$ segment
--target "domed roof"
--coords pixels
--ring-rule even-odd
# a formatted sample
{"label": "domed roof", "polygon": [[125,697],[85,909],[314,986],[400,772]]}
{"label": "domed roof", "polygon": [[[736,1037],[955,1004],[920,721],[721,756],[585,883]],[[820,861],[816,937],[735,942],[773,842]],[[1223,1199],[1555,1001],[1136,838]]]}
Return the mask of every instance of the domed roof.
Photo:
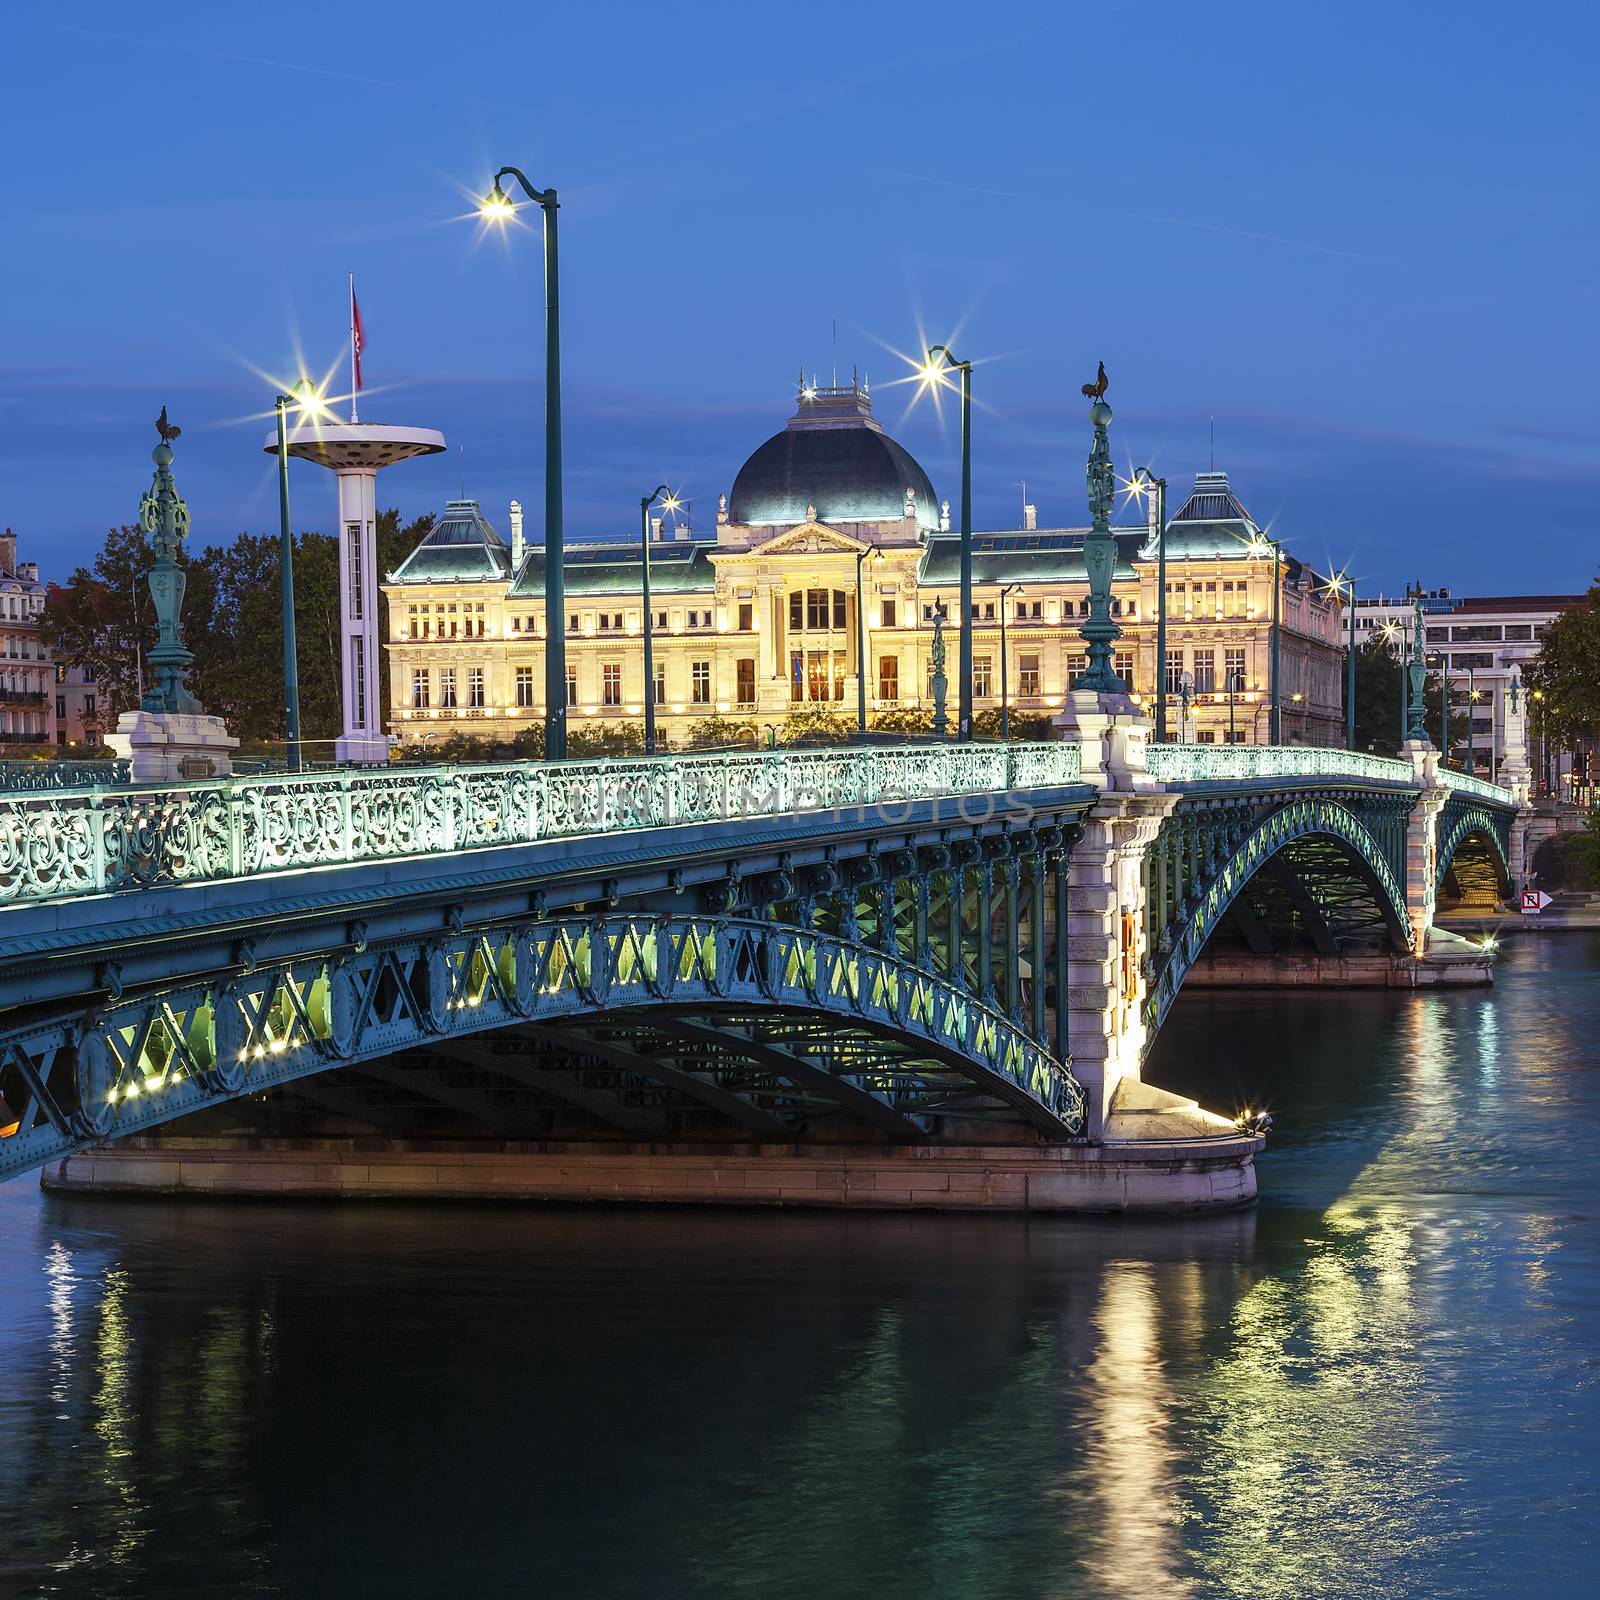
{"label": "domed roof", "polygon": [[849,388],[801,390],[797,411],[783,431],[768,440],[747,459],[733,482],[728,519],[736,524],[781,525],[804,523],[811,505],[819,521],[830,524],[891,521],[905,516],[907,489],[915,492],[917,526],[932,531],[939,527],[939,508],[930,480],[916,459],[886,434],[871,413],[869,391],[853,382]]}

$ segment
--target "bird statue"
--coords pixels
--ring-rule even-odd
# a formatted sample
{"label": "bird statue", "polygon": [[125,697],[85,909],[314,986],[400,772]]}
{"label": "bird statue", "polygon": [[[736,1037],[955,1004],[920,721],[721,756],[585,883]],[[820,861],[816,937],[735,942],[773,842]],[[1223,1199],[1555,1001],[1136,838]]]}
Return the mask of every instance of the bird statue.
{"label": "bird statue", "polygon": [[169,423],[167,409],[164,404],[161,414],[156,422],[158,433],[163,442],[169,443],[181,435],[181,428]]}
{"label": "bird statue", "polygon": [[1103,399],[1108,383],[1108,377],[1102,360],[1098,365],[1098,372],[1095,382],[1082,386],[1082,391],[1083,396],[1097,401]]}

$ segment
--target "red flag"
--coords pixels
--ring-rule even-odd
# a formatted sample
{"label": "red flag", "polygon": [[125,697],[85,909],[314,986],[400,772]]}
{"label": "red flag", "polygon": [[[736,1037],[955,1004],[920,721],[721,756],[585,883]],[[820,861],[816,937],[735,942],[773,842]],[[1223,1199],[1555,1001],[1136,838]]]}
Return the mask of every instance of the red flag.
{"label": "red flag", "polygon": [[358,392],[363,386],[361,368],[361,358],[365,345],[364,333],[352,279],[351,296],[351,331],[354,389]]}

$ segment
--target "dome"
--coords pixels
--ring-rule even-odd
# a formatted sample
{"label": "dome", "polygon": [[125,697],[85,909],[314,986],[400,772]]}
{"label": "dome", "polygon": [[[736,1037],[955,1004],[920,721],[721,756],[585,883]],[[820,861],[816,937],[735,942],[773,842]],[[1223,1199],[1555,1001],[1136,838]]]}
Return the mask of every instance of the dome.
{"label": "dome", "polygon": [[904,516],[907,489],[915,492],[917,526],[933,532],[939,525],[939,507],[930,481],[918,461],[885,433],[871,413],[870,395],[864,387],[855,384],[843,389],[802,389],[797,410],[784,431],[770,438],[747,459],[735,478],[729,503],[729,520],[735,524],[790,525],[807,521],[807,507],[814,506],[817,520],[830,524],[893,521]]}

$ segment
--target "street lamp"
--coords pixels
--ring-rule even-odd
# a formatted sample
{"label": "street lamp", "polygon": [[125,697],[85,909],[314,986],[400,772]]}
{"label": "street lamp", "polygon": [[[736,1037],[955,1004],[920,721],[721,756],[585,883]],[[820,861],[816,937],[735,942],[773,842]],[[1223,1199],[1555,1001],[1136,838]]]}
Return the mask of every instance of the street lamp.
{"label": "street lamp", "polygon": [[1020,582],[1002,586],[999,593],[1000,627],[1000,693],[1001,699],[1000,722],[1000,736],[1003,743],[1009,740],[1009,699],[1006,600],[1009,593],[1021,591],[1024,587]]}
{"label": "street lamp", "polygon": [[1258,532],[1250,547],[1250,554],[1262,559],[1269,548],[1273,553],[1273,565],[1270,649],[1270,704],[1269,737],[1273,745],[1280,745],[1282,732],[1280,684],[1280,642],[1281,634],[1280,601],[1282,551],[1281,542]]}
{"label": "street lamp", "polygon": [[1449,751],[1448,731],[1449,727],[1450,692],[1448,674],[1448,657],[1446,653],[1440,652],[1431,657],[1425,657],[1425,665],[1437,663],[1440,672],[1441,684],[1440,743],[1440,762],[1442,768],[1448,769]]}
{"label": "street lamp", "polygon": [[867,666],[863,564],[869,557],[876,558],[879,554],[879,548],[874,544],[867,546],[856,553],[857,649],[858,705],[858,734],[865,735],[867,729],[866,716],[866,684]]}
{"label": "street lamp", "polygon": [[1468,773],[1476,777],[1474,710],[1475,704],[1479,698],[1479,693],[1475,687],[1475,669],[1469,665],[1468,670],[1469,679],[1468,706]]}
{"label": "street lamp", "polygon": [[1355,748],[1355,704],[1356,596],[1353,578],[1342,571],[1331,578],[1328,586],[1331,593],[1342,599],[1348,590],[1348,633],[1346,689],[1346,748],[1353,752]]}
{"label": "street lamp", "polygon": [[960,374],[961,449],[962,471],[960,506],[960,604],[961,610],[958,667],[958,741],[969,741],[972,737],[973,697],[972,568],[971,509],[971,363],[957,360],[945,345],[935,345],[928,348],[926,361],[919,370],[924,386],[943,383],[946,369]]}
{"label": "street lamp", "polygon": [[1229,745],[1236,744],[1235,705],[1237,692],[1243,685],[1245,675],[1242,669],[1236,668],[1227,675],[1226,686],[1228,693],[1229,717]]}
{"label": "street lamp", "polygon": [[641,500],[643,656],[644,690],[644,749],[647,756],[655,755],[656,739],[656,705],[650,580],[651,566],[649,511],[656,500],[662,497],[663,510],[671,512],[678,509],[680,503],[665,484],[661,484]]}
{"label": "street lamp", "polygon": [[546,317],[545,408],[545,527],[546,685],[545,758],[560,761],[566,756],[567,708],[565,650],[564,549],[561,429],[557,194],[554,189],[536,189],[518,168],[506,165],[495,174],[490,192],[479,207],[483,219],[502,225],[514,219],[516,208],[501,186],[502,178],[513,177],[543,215]]}
{"label": "street lamp", "polygon": [[1141,495],[1150,491],[1156,494],[1158,555],[1157,601],[1156,693],[1155,743],[1166,742],[1166,540],[1168,528],[1167,515],[1167,479],[1156,476],[1147,465],[1136,469],[1129,486],[1131,491]]}
{"label": "street lamp", "polygon": [[1190,703],[1194,688],[1194,677],[1192,671],[1184,670],[1180,676],[1180,716],[1179,743],[1185,743],[1189,718]]}
{"label": "street lamp", "polygon": [[286,765],[291,772],[302,771],[303,760],[301,743],[294,594],[293,555],[288,480],[288,409],[292,404],[305,417],[315,418],[326,410],[315,386],[303,378],[294,384],[288,394],[277,394],[274,404],[276,416],[279,476],[281,599],[283,626]]}

